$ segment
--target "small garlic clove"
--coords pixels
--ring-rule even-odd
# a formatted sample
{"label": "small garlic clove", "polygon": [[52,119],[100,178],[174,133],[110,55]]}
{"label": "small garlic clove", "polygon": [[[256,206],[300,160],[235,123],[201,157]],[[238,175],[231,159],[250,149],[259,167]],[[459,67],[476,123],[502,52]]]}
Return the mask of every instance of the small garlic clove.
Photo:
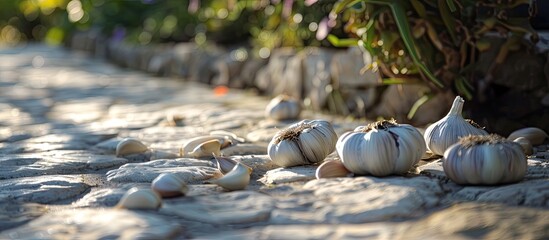
{"label": "small garlic clove", "polygon": [[188,190],[186,183],[180,177],[173,173],[162,173],[152,181],[151,186],[152,190],[156,192],[162,197],[168,198],[169,197],[174,197],[181,196],[186,194]]}
{"label": "small garlic clove", "polygon": [[145,152],[149,150],[147,146],[140,141],[136,139],[132,138],[125,138],[119,142],[116,148],[116,156],[118,157],[132,154],[136,154]]}
{"label": "small garlic clove", "polygon": [[513,142],[515,142],[519,144],[523,150],[523,152],[527,155],[532,155],[533,153],[533,147],[531,143],[527,138],[523,137],[519,137],[513,140]]}
{"label": "small garlic clove", "polygon": [[128,190],[123,196],[119,202],[115,207],[117,208],[136,209],[158,209],[161,205],[162,200],[160,196],[155,192],[151,189],[143,189],[135,187]]}
{"label": "small garlic clove", "polygon": [[237,143],[235,142],[244,143],[246,140],[244,138],[240,137],[234,133],[228,131],[220,130],[215,130],[209,133],[212,136],[221,136],[226,138],[228,137],[230,141],[230,142]]}
{"label": "small garlic clove", "polygon": [[207,141],[199,145],[191,152],[187,153],[188,156],[197,158],[206,157],[211,157],[213,153],[213,155],[220,155],[221,143],[221,142],[215,139],[216,140],[213,140]]}
{"label": "small garlic clove", "polygon": [[253,170],[249,167],[239,162],[234,167],[231,171],[222,177],[218,179],[213,180],[211,182],[231,191],[245,189],[248,185],[250,181],[250,175]]}
{"label": "small garlic clove", "polygon": [[[205,143],[206,142],[210,141],[215,140],[219,141],[221,144],[220,148],[224,148],[230,146],[232,143],[229,139],[224,136],[202,136],[198,137],[192,138],[186,141],[180,149],[180,156],[186,156],[187,153],[192,152],[200,145]],[[208,155],[211,156],[211,153]]]}
{"label": "small garlic clove", "polygon": [[333,160],[331,161],[327,161],[323,163],[317,168],[316,173],[315,175],[317,179],[326,178],[347,177],[352,175],[352,172],[351,172],[346,168],[345,167],[341,161],[337,160]]}
{"label": "small garlic clove", "polygon": [[231,171],[235,166],[238,162],[232,159],[225,157],[217,157],[215,154],[214,157],[217,163],[217,167],[220,172],[224,174],[225,174]]}
{"label": "small garlic clove", "polygon": [[532,145],[541,145],[548,136],[547,133],[543,130],[539,128],[533,127],[528,127],[530,128],[525,128],[517,130],[513,132],[509,135],[507,139],[511,141],[513,141],[519,137],[523,137],[529,140]]}

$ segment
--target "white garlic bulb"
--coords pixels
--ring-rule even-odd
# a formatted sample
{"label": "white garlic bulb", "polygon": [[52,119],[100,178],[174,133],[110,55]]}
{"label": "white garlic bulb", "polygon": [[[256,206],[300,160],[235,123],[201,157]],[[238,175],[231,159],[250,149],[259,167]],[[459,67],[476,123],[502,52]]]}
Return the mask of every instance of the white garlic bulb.
{"label": "white garlic bulb", "polygon": [[457,96],[454,101],[450,110],[446,116],[428,127],[425,131],[424,138],[428,149],[435,154],[439,155],[443,155],[445,150],[450,146],[458,142],[459,138],[469,135],[487,135],[488,133],[484,130],[466,121],[462,116],[462,110],[464,102],[463,98]]}
{"label": "white garlic bulb", "polygon": [[515,142],[519,144],[523,150],[523,152],[527,155],[532,155],[533,153],[533,147],[531,143],[527,138],[523,137],[519,137],[513,140],[513,142]]}
{"label": "white garlic bulb", "polygon": [[300,105],[298,101],[286,95],[279,95],[271,100],[266,107],[265,114],[266,118],[277,120],[282,120],[297,119],[301,111]]}
{"label": "white garlic bulb", "polygon": [[162,200],[160,196],[155,192],[151,189],[144,189],[135,187],[128,190],[123,196],[119,202],[116,206],[116,208],[137,209],[158,209],[161,205]]}
{"label": "white garlic bulb", "polygon": [[285,167],[317,163],[323,160],[326,156],[334,151],[337,136],[332,126],[329,122],[322,120],[304,120],[297,123],[290,125],[287,129],[280,131],[273,137],[268,146],[268,154],[271,160],[277,165]]}
{"label": "white garlic bulb", "polygon": [[382,120],[368,125],[357,127],[354,131],[343,134],[337,141],[336,148],[338,154],[343,164],[347,169],[356,174],[369,174],[375,176],[385,176],[393,174],[403,174],[409,171],[420,159],[426,150],[425,143],[420,132],[412,126],[407,124],[398,124],[393,120]]}
{"label": "white garlic bulb", "polygon": [[124,139],[120,141],[117,145],[116,150],[116,156],[119,157],[133,154],[137,154],[145,152],[149,150],[149,148],[139,140],[132,138],[124,138]]}
{"label": "white garlic bulb", "polygon": [[239,162],[235,165],[233,169],[225,175],[218,179],[212,180],[211,182],[231,191],[245,189],[248,185],[250,181],[250,175],[253,169]]}
{"label": "white garlic bulb", "polygon": [[353,176],[352,172],[347,169],[340,160],[330,160],[332,161],[327,161],[321,164],[316,170],[316,171],[315,175],[317,179],[324,178],[329,178],[342,177]]}
{"label": "white garlic bulb", "polygon": [[500,184],[517,182],[523,179],[527,170],[527,159],[522,149],[518,144],[505,139],[499,136],[493,134],[491,135],[472,135],[461,138],[458,143],[454,144],[445,151],[442,162],[444,171],[447,177],[459,184],[488,185]]}
{"label": "white garlic bulb", "polygon": [[150,187],[162,197],[174,197],[181,196],[186,194],[188,190],[186,183],[177,175],[173,173],[162,173],[153,180]]}
{"label": "white garlic bulb", "polygon": [[546,138],[548,137],[547,133],[543,130],[539,128],[531,127],[527,128],[525,128],[517,130],[511,133],[507,139],[512,141],[520,137],[523,137],[529,140],[531,144],[535,145],[539,145],[543,143]]}

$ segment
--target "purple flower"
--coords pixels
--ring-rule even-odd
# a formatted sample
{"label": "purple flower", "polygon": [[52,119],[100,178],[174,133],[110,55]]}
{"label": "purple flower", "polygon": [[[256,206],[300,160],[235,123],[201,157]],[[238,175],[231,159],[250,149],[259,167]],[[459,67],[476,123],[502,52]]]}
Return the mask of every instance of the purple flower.
{"label": "purple flower", "polygon": [[196,13],[200,7],[200,0],[191,0],[189,1],[188,12],[191,13]]}
{"label": "purple flower", "polygon": [[285,18],[289,17],[291,13],[294,0],[284,0],[283,5],[282,16]]}
{"label": "purple flower", "polygon": [[321,40],[325,39],[330,31],[336,24],[336,23],[335,19],[334,19],[326,17],[323,19],[322,19],[318,26],[318,28],[316,34],[316,38],[317,40]]}
{"label": "purple flower", "polygon": [[120,26],[116,26],[114,30],[113,31],[111,39],[116,42],[120,42],[121,41],[125,38],[126,34],[126,29],[124,27]]}

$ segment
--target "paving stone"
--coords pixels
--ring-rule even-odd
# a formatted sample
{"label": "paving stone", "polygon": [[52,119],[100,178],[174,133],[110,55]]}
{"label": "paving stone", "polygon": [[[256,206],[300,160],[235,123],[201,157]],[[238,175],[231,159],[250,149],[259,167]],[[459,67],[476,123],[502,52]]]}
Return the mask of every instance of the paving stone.
{"label": "paving stone", "polygon": [[111,155],[96,155],[87,151],[79,150],[54,150],[46,153],[36,154],[20,154],[0,156],[0,179],[5,179],[23,177],[42,175],[65,174],[72,174],[92,170],[96,170],[120,166],[128,162],[128,160],[123,158],[118,158]]}
{"label": "paving stone", "polygon": [[3,189],[0,193],[0,201],[15,200],[26,202],[43,203],[51,203],[72,198],[81,194],[89,188],[89,186],[83,183],[81,177],[77,175],[57,175],[53,176],[43,176],[20,178],[14,179],[0,180],[0,189]]}
{"label": "paving stone", "polygon": [[163,159],[142,163],[129,163],[124,165],[117,169],[109,171],[106,175],[109,182],[152,182],[152,180],[162,173],[174,173],[176,174],[187,183],[196,183],[211,178],[217,170],[211,161],[200,160],[187,158],[181,158],[177,159]]}
{"label": "paving stone", "polygon": [[58,211],[52,212],[28,223],[20,227],[6,231],[1,233],[0,238],[7,239],[116,239],[169,239],[174,238],[183,231],[182,227],[177,224],[148,212],[133,211],[118,209],[95,209],[79,209]]}
{"label": "paving stone", "polygon": [[16,227],[36,218],[39,217],[48,211],[47,205],[43,205],[34,203],[22,203],[18,201],[0,201],[0,232],[8,229]]}
{"label": "paving stone", "polygon": [[270,215],[270,211],[274,208],[275,200],[267,195],[251,191],[237,191],[233,192],[192,198],[187,198],[183,200],[171,203],[166,203],[160,210],[161,213],[180,216],[186,219],[207,223],[224,224],[256,223],[268,220]]}
{"label": "paving stone", "polygon": [[[277,209],[272,212],[270,223],[277,224],[306,224],[333,223],[359,223],[381,221],[392,219],[403,219],[417,217],[424,214],[430,209],[439,205],[443,191],[437,181],[424,177],[405,178],[401,177],[378,178],[372,177],[358,177],[354,178],[340,178],[313,180],[308,182],[304,185],[302,195],[298,190],[286,199],[278,201]],[[283,202],[289,209],[281,208]]]}

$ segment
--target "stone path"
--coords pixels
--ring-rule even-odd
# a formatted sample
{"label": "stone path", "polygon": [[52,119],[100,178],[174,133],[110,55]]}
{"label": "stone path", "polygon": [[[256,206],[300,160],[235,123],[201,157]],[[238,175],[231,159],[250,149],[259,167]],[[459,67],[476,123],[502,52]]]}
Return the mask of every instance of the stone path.
{"label": "stone path", "polygon": [[[528,160],[529,168],[526,180],[516,184],[492,187],[458,186],[445,177],[439,160],[424,162],[408,175],[379,178],[366,176],[315,180],[314,176],[315,166],[305,166],[283,169],[271,164],[266,154],[266,147],[274,133],[291,123],[266,120],[262,113],[268,100],[251,92],[231,90],[225,95],[216,95],[210,87],[168,78],[155,78],[145,74],[119,69],[103,62],[57,48],[31,45],[24,48],[0,49],[0,239],[75,239],[123,238],[128,239],[182,239],[186,238],[227,239],[426,239],[462,239],[477,238],[500,239],[541,239],[549,237],[549,164],[547,146],[537,146],[535,155]],[[223,154],[253,167],[252,180],[246,190],[229,192],[207,181],[216,174],[215,163],[209,158],[154,159],[149,155],[121,158],[114,155],[117,143],[124,137],[138,138],[152,149],[176,154],[183,143],[193,137],[208,135],[217,130],[230,131],[246,141],[224,149]],[[160,210],[124,210],[113,207],[127,190],[133,187],[147,188],[155,177],[164,172],[173,172],[185,177],[190,186],[187,196],[163,200]],[[332,121],[338,135],[366,123],[306,111],[301,117],[311,119],[320,118]]]}

